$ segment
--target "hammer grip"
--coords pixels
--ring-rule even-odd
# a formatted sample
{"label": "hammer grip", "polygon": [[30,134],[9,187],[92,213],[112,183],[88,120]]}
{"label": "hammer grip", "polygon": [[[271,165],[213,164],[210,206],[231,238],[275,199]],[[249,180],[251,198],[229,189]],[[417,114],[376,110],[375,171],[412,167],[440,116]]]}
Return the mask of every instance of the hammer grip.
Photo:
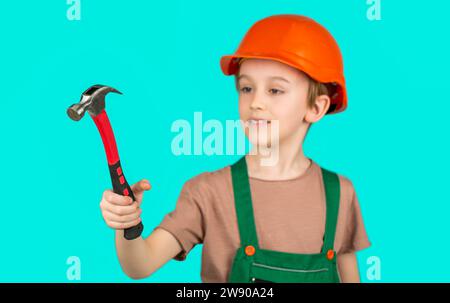
{"label": "hammer grip", "polygon": [[[134,195],[127,181],[126,180],[121,167],[120,161],[119,159],[116,163],[109,165],[109,169],[114,192],[121,195],[126,196],[130,196],[134,202],[135,200]],[[128,240],[132,240],[140,236],[144,227],[141,221],[138,225],[128,228],[124,230],[124,237]]]}

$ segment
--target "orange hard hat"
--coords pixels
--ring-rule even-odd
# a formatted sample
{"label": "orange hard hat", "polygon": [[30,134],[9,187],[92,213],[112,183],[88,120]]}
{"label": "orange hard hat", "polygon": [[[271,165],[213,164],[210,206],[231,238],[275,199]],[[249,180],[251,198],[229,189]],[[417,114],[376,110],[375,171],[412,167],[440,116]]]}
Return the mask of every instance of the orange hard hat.
{"label": "orange hard hat", "polygon": [[239,61],[244,58],[267,59],[275,60],[296,68],[304,72],[316,81],[323,83],[332,83],[336,88],[331,94],[331,104],[327,114],[342,112],[347,106],[347,98],[343,68],[343,59],[338,44],[330,33],[321,25],[312,19],[301,15],[286,14],[270,16],[256,22],[247,32],[235,53],[231,55],[223,56],[220,61],[221,69],[225,75],[235,75],[239,69]]}

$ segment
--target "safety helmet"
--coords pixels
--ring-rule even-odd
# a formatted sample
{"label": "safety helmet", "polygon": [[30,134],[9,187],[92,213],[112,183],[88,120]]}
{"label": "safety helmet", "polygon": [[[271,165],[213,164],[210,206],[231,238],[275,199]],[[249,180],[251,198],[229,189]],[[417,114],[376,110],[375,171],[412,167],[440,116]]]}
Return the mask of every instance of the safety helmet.
{"label": "safety helmet", "polygon": [[239,62],[242,58],[271,59],[288,65],[303,71],[313,79],[322,83],[332,83],[336,88],[330,96],[331,103],[327,114],[342,112],[347,106],[347,98],[343,68],[343,59],[338,44],[328,30],[312,19],[301,15],[284,14],[270,16],[256,22],[248,31],[234,54],[223,56],[220,61],[221,69],[225,75],[235,75],[239,69]]}

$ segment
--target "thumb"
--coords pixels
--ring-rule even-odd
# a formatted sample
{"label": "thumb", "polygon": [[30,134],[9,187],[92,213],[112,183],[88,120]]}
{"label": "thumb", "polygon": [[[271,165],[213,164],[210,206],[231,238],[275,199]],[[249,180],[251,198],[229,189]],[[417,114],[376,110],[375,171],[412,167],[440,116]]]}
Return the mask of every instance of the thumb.
{"label": "thumb", "polygon": [[148,180],[144,179],[143,179],[138,182],[132,185],[131,188],[136,199],[136,201],[140,203],[142,199],[143,195],[143,192],[151,189],[151,186]]}

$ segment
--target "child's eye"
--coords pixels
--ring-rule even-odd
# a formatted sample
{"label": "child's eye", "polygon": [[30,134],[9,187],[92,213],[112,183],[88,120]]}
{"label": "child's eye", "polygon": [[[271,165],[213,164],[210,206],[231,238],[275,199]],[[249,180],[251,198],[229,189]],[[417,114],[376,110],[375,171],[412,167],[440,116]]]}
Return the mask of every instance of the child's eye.
{"label": "child's eye", "polygon": [[268,91],[272,94],[279,95],[277,94],[281,94],[284,92],[278,89],[271,89]]}
{"label": "child's eye", "polygon": [[244,93],[248,93],[251,92],[251,88],[249,87],[243,87],[239,90]]}

